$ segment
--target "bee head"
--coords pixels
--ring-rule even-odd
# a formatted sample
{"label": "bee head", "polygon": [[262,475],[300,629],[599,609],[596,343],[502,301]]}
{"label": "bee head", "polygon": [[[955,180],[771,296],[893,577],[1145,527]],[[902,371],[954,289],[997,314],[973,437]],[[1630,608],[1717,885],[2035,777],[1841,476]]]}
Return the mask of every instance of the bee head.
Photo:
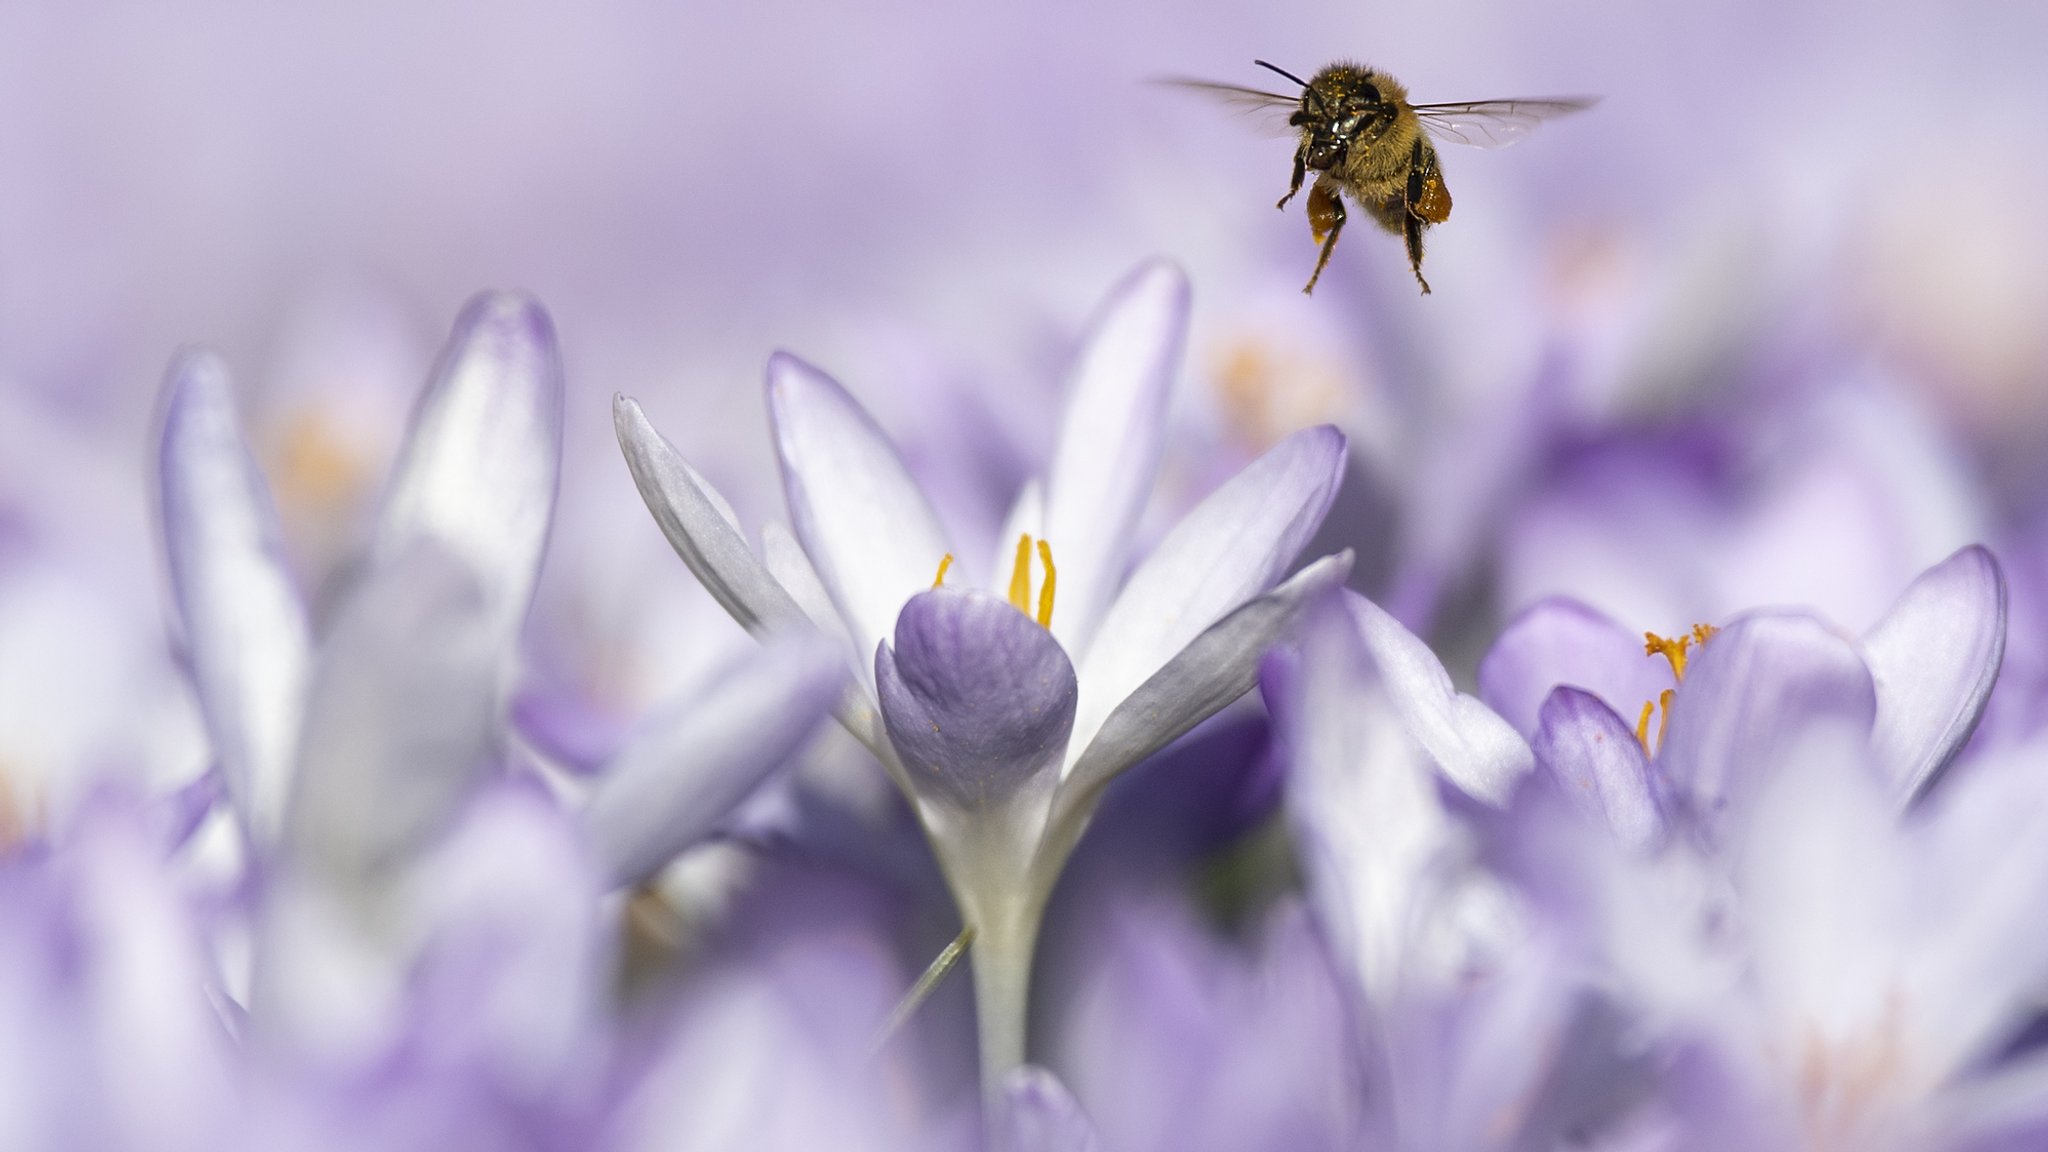
{"label": "bee head", "polygon": [[1371,72],[1358,66],[1340,64],[1326,68],[1306,83],[1272,66],[1265,65],[1302,85],[1302,102],[1290,118],[1290,124],[1304,131],[1307,145],[1304,160],[1307,167],[1323,171],[1343,164],[1354,144],[1370,143],[1393,112]]}

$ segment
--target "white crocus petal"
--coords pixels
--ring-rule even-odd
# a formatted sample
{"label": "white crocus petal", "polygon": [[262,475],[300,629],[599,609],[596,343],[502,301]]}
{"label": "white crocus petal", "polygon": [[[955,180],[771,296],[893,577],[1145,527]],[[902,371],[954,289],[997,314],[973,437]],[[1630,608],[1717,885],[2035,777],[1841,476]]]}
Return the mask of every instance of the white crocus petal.
{"label": "white crocus petal", "polygon": [[228,792],[247,832],[261,846],[273,842],[281,816],[311,662],[309,631],[302,602],[284,565],[271,496],[242,438],[236,407],[224,367],[213,356],[189,352],[174,363],[167,378],[160,466],[162,522],[172,592],[184,629],[195,687]]}
{"label": "white crocus petal", "polygon": [[1068,787],[1075,790],[1098,788],[1239,697],[1255,683],[1261,655],[1286,636],[1305,607],[1344,582],[1353,564],[1353,554],[1348,550],[1315,561],[1271,591],[1243,605],[1199,635],[1113,710],[1089,744],[1069,752]]}
{"label": "white crocus petal", "polygon": [[[775,521],[768,521],[761,528],[762,559],[769,574],[790,596],[819,631],[837,641],[852,655],[855,650],[845,625],[800,544],[786,527]],[[856,659],[852,663],[865,667],[868,661]]]}
{"label": "white crocus petal", "polygon": [[805,623],[805,612],[751,550],[729,514],[729,506],[650,424],[637,402],[623,396],[614,397],[615,432],[639,492],[673,549],[722,607],[745,628],[756,634]]}
{"label": "white crocus petal", "polygon": [[1408,732],[1381,682],[1371,673],[1341,610],[1310,621],[1299,663],[1270,686],[1277,730],[1291,752],[1293,768],[1286,797],[1291,825],[1295,828],[1311,903],[1339,958],[1358,980],[1369,1009],[1384,1010],[1404,984],[1440,973],[1449,964],[1407,971],[1419,944],[1447,931],[1454,914],[1452,862],[1466,853],[1465,835],[1444,810],[1428,756]]}
{"label": "white crocus petal", "polygon": [[[1821,1053],[1845,1051],[1884,1042],[1887,1026],[1916,1039],[1925,1022],[1914,1019],[1913,989],[1901,979],[1911,971],[1917,938],[1927,927],[1912,904],[1917,879],[1925,874],[1901,834],[1881,783],[1869,775],[1861,732],[1825,725],[1800,732],[1782,749],[1785,755],[1760,775],[1753,810],[1740,814],[1745,824],[1731,840],[1734,883],[1740,898],[1757,994],[1782,1033],[1773,1039],[1783,1045],[1804,1044]],[[1901,1053],[1917,1061],[1920,1044],[1904,1042]]]}
{"label": "white crocus petal", "polygon": [[2040,771],[2039,745],[2002,746],[1937,791],[1906,828],[1923,828],[1921,862],[1913,865],[1922,890],[1946,893],[1968,891],[1968,899],[1942,901],[1938,920],[1918,920],[1914,940],[1920,954],[1917,998],[1925,1004],[1926,1044],[1945,1067],[1982,1067],[2008,1041],[2010,1021],[2031,1016],[2038,999],[2041,972],[2048,968],[2048,929],[2038,911],[2048,899],[2048,775]]}
{"label": "white crocus petal", "polygon": [[563,388],[561,364],[552,323],[538,303],[521,295],[493,293],[479,296],[465,308],[420,399],[387,491],[375,542],[376,553],[388,556],[422,535],[438,539],[468,564],[480,584],[492,625],[502,637],[515,637],[523,622],[542,563],[556,499],[561,455]]}
{"label": "white crocus petal", "polygon": [[1168,402],[1185,342],[1190,290],[1185,275],[1171,263],[1156,261],[1141,267],[1114,291],[1100,313],[1074,367],[1056,449],[1047,477],[1044,536],[1053,542],[1059,567],[1059,612],[1052,623],[1055,636],[1077,660],[1085,658],[1089,642],[1127,567],[1131,537],[1156,478],[1164,439]]}
{"label": "white crocus petal", "polygon": [[618,887],[643,881],[713,829],[776,768],[787,763],[810,738],[836,701],[847,676],[843,654],[835,644],[814,636],[793,635],[767,644],[718,681],[707,694],[656,717],[604,770],[582,818],[607,883]]}
{"label": "white crocus petal", "polygon": [[[1015,562],[1015,548],[1020,536],[1028,534],[1036,538],[1044,538],[1056,549],[1054,557],[1058,570],[1056,626],[1066,609],[1067,561],[1065,549],[1046,536],[1043,491],[1036,479],[1022,485],[996,539],[992,562],[987,571],[987,584],[999,592],[1006,588]],[[1077,656],[1071,648],[1067,648],[1070,657]],[[1055,638],[1059,637],[1059,629],[1054,627]]]}
{"label": "white crocus petal", "polygon": [[2006,627],[2006,585],[1995,558],[1980,545],[1964,548],[1918,577],[1862,641],[1861,647],[1877,691],[1877,712],[1872,734],[1873,747],[1903,800],[1914,800],[1928,792],[1974,731],[1996,680],[2002,660]]}
{"label": "white crocus petal", "polygon": [[767,368],[769,405],[793,528],[853,636],[856,652],[870,652],[889,634],[906,599],[930,585],[949,546],[933,511],[889,440],[871,418],[836,381],[787,353],[776,353]]}
{"label": "white crocus petal", "polygon": [[439,830],[485,766],[493,750],[498,666],[505,645],[495,613],[467,564],[430,539],[373,563],[340,607],[312,681],[284,832],[291,856],[312,869],[348,885],[410,854]]}
{"label": "white crocus petal", "polygon": [[1238,608],[1199,636],[1128,697],[1110,715],[1087,746],[1069,744],[1069,763],[1056,800],[1046,844],[1040,853],[1040,867],[1050,867],[1055,874],[1083,830],[1102,791],[1114,777],[1172,741],[1247,692],[1256,681],[1260,657],[1291,632],[1303,611],[1346,580],[1354,560],[1349,550],[1316,561],[1268,593]]}
{"label": "white crocus petal", "polygon": [[1177,525],[1132,575],[1105,617],[1081,668],[1081,702],[1072,739],[1081,747],[1090,742],[1111,711],[1215,621],[1274,586],[1318,528],[1342,479],[1346,440],[1334,427],[1319,426],[1289,436],[1215,491]]}
{"label": "white crocus petal", "polygon": [[1447,671],[1428,646],[1385,611],[1364,597],[1347,593],[1345,600],[1358,630],[1385,679],[1386,688],[1409,731],[1447,777],[1472,796],[1496,804],[1504,804],[1517,781],[1534,766],[1533,752],[1511,726],[1480,701],[1455,689]]}

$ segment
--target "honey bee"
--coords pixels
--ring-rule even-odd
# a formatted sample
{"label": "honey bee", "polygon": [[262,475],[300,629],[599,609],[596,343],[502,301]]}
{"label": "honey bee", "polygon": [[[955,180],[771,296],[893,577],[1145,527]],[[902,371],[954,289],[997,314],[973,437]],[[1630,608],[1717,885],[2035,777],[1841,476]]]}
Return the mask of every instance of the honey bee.
{"label": "honey bee", "polygon": [[1385,230],[1404,239],[1412,269],[1424,295],[1431,290],[1421,270],[1424,231],[1449,219],[1452,203],[1432,139],[1498,148],[1515,142],[1541,121],[1589,107],[1594,101],[1586,98],[1509,99],[1462,103],[1410,104],[1405,87],[1386,74],[1348,61],[1328,65],[1307,81],[1261,59],[1257,64],[1301,86],[1299,95],[1287,95],[1222,83],[1173,79],[1166,82],[1201,90],[1253,111],[1287,113],[1285,124],[1298,138],[1289,190],[1276,206],[1283,209],[1299,191],[1309,172],[1317,173],[1307,200],[1307,215],[1321,254],[1303,293],[1312,294],[1348,217],[1341,194],[1346,193]]}

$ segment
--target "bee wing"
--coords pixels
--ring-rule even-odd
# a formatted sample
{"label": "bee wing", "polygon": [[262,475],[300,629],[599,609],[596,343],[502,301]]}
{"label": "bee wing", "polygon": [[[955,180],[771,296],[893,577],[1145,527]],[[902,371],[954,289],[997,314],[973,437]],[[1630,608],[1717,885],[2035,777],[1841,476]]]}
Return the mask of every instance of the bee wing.
{"label": "bee wing", "polygon": [[1254,119],[1262,129],[1281,135],[1291,134],[1294,130],[1286,121],[1300,106],[1300,98],[1230,84],[1176,77],[1165,77],[1153,81],[1159,84],[1197,91],[1234,107]]}
{"label": "bee wing", "polygon": [[1429,132],[1437,139],[1484,148],[1506,147],[1518,141],[1541,122],[1590,107],[1597,101],[1591,98],[1544,98],[1413,105],[1413,110]]}

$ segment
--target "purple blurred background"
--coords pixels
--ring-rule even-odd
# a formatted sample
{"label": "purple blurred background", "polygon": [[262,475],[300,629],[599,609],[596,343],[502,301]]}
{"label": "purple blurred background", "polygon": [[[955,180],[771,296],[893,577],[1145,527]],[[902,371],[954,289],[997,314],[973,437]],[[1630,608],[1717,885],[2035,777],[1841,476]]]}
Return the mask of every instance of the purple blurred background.
{"label": "purple blurred background", "polygon": [[[620,722],[703,675],[740,639],[666,553],[619,464],[606,402],[626,391],[756,520],[775,508],[757,381],[768,352],[785,345],[834,370],[902,441],[969,539],[991,531],[1012,486],[1049,441],[1056,382],[1094,300],[1125,268],[1156,252],[1182,261],[1197,287],[1194,332],[1162,504],[1184,503],[1279,433],[1326,418],[1352,432],[1357,476],[1330,534],[1362,550],[1361,583],[1442,645],[1460,675],[1503,618],[1538,595],[1568,591],[1636,626],[1674,629],[1763,601],[1813,602],[1860,629],[1913,573],[1968,539],[1991,539],[2015,576],[2015,674],[2026,673],[2048,433],[2048,164],[2035,144],[2048,107],[2038,61],[2048,10],[2006,3],[1641,5],[1589,2],[1422,5],[1059,3],[1026,6],[593,3],[12,5],[0,9],[0,760],[17,779],[119,769],[166,781],[190,776],[200,741],[162,634],[144,462],[158,374],[180,343],[214,345],[232,366],[306,586],[317,592],[355,546],[417,383],[462,299],[486,285],[530,289],[558,320],[570,384],[564,500],[529,642],[534,672]],[[1195,96],[1146,83],[1165,74],[1262,84],[1254,55],[1303,71],[1347,55],[1388,68],[1422,101],[1587,93],[1604,102],[1506,153],[1445,150],[1457,216],[1430,237],[1431,297],[1419,300],[1392,239],[1354,228],[1313,300],[1297,294],[1315,255],[1300,215],[1271,210],[1286,178],[1287,146]]]}

